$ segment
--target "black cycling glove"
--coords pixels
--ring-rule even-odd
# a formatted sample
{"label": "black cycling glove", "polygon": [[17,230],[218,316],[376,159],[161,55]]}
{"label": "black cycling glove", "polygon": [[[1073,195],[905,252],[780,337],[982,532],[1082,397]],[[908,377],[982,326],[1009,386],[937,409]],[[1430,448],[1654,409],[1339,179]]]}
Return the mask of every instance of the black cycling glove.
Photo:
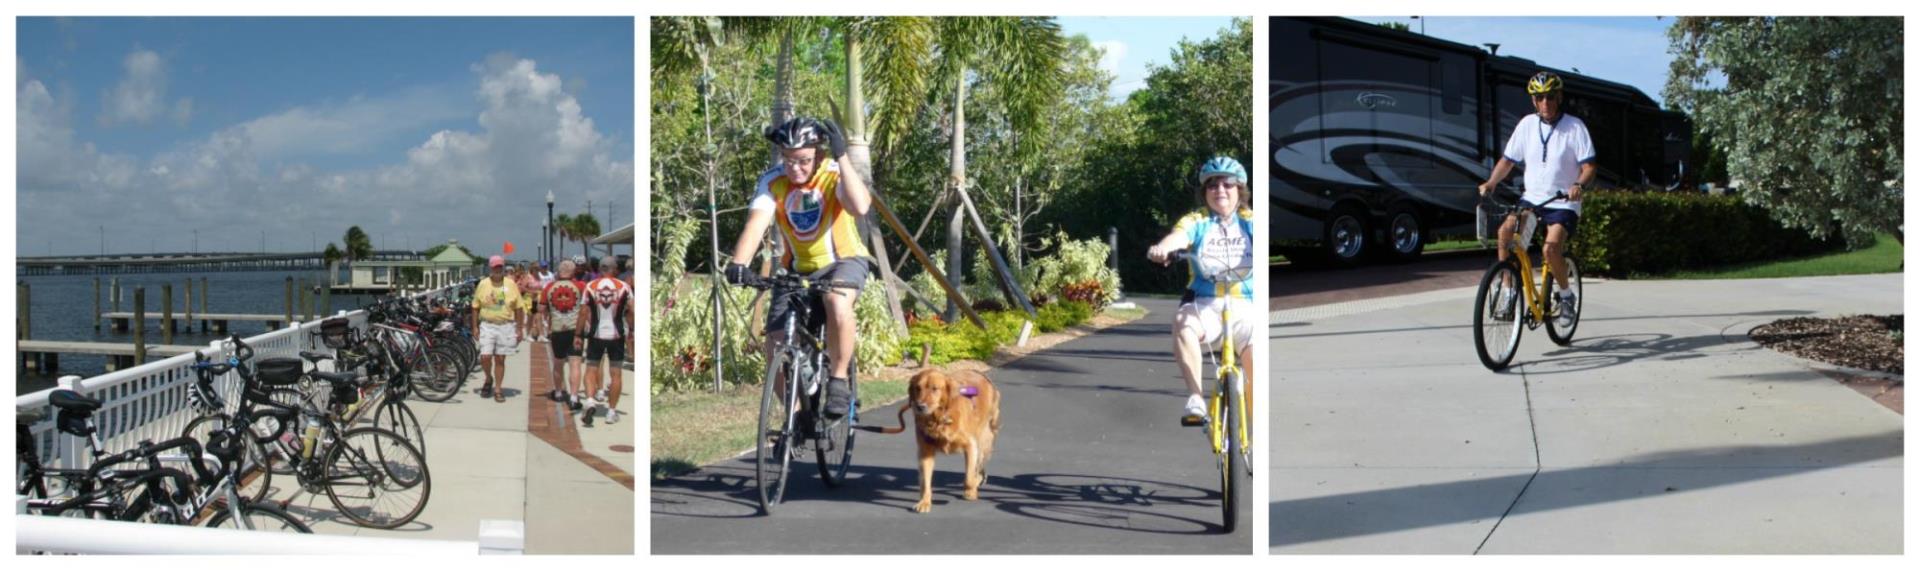
{"label": "black cycling glove", "polygon": [[753,276],[750,270],[746,265],[737,263],[729,263],[724,270],[724,274],[728,283],[735,285],[743,285],[748,283]]}
{"label": "black cycling glove", "polygon": [[831,152],[831,157],[837,159],[847,154],[847,142],[842,130],[836,123],[829,119],[821,121],[822,129],[827,138]]}

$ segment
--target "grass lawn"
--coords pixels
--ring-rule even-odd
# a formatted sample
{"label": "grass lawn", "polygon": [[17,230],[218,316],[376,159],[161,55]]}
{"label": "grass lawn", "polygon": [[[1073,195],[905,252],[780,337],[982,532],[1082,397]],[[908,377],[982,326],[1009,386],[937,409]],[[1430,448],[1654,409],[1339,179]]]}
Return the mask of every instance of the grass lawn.
{"label": "grass lawn", "polygon": [[1740,264],[1710,269],[1685,271],[1664,275],[1633,276],[1637,279],[1746,279],[1889,273],[1902,271],[1903,246],[1889,234],[1877,235],[1873,245],[1865,249],[1839,252],[1795,259]]}
{"label": "grass lawn", "polygon": [[1478,240],[1472,239],[1450,239],[1429,243],[1425,248],[1425,252],[1439,252],[1463,250],[1482,249],[1482,245]]}
{"label": "grass lawn", "polygon": [[[730,387],[719,394],[706,391],[672,392],[654,395],[651,399],[651,477],[657,479],[694,469],[701,465],[724,459],[752,449],[762,391],[759,385]],[[859,385],[862,408],[866,409],[894,402],[906,395],[905,378],[889,379],[863,379]]]}

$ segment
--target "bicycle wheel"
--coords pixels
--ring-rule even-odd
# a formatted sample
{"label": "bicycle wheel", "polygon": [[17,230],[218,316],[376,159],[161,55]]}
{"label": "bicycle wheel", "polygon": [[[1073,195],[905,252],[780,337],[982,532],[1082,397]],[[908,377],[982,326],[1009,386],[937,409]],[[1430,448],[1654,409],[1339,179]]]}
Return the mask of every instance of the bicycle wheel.
{"label": "bicycle wheel", "polygon": [[322,483],[330,500],[341,513],[356,523],[372,528],[391,529],[410,523],[423,510],[430,496],[430,475],[424,459],[411,443],[391,431],[372,427],[361,427],[346,432],[328,449]]}
{"label": "bicycle wheel", "polygon": [[278,506],[270,503],[250,503],[240,508],[241,518],[232,518],[233,510],[222,507],[218,508],[215,513],[207,522],[205,526],[211,528],[218,528],[287,533],[312,534],[311,529]]}
{"label": "bicycle wheel", "polygon": [[424,360],[428,365],[429,378],[421,379],[417,377],[414,386],[421,399],[432,402],[444,402],[459,392],[463,380],[460,375],[460,364],[450,349],[437,348],[428,352]]}
{"label": "bicycle wheel", "polygon": [[[1582,278],[1577,259],[1569,255],[1564,258],[1567,270],[1568,290],[1574,293],[1575,297],[1573,311],[1568,322],[1563,328],[1560,324],[1559,313],[1560,309],[1556,301],[1548,315],[1547,332],[1551,340],[1557,345],[1566,346],[1571,344],[1575,330],[1578,328],[1584,297]],[[1545,285],[1548,296],[1547,300],[1557,300],[1556,295],[1556,280],[1549,279]]]}
{"label": "bicycle wheel", "polygon": [[[794,432],[794,382],[797,375],[791,353],[777,350],[774,357],[769,360],[763,384],[763,393],[756,442],[756,481],[762,514],[771,514],[772,506],[779,503],[784,492],[791,456],[789,449]],[[782,386],[783,371],[786,386]]]}
{"label": "bicycle wheel", "polygon": [[1240,505],[1248,492],[1248,462],[1243,450],[1241,431],[1248,413],[1242,403],[1242,388],[1237,374],[1221,381],[1226,394],[1222,414],[1226,422],[1226,444],[1221,461],[1222,481],[1222,521],[1223,533],[1232,533],[1237,529],[1241,515]]}
{"label": "bicycle wheel", "polygon": [[[1521,320],[1527,309],[1522,295],[1516,290],[1524,288],[1517,266],[1508,260],[1490,266],[1479,285],[1474,308],[1474,341],[1479,359],[1486,368],[1496,371],[1502,370],[1509,364],[1517,349],[1522,331]],[[1515,294],[1511,303],[1506,303],[1510,291]]]}
{"label": "bicycle wheel", "polygon": [[859,406],[857,374],[850,367],[848,376],[850,407],[847,415],[824,426],[824,432],[814,446],[817,463],[822,480],[830,488],[836,488],[843,483],[851,460],[855,437],[852,428],[857,423],[857,411]]}
{"label": "bicycle wheel", "polygon": [[[270,459],[271,455],[256,435],[250,431],[243,438],[244,453],[241,458],[241,465],[237,471],[239,494],[244,500],[251,502],[261,501],[271,488],[273,472]],[[193,439],[203,444],[209,442],[212,434],[226,429],[230,418],[224,414],[203,415],[190,423],[181,435]],[[215,506],[224,505],[224,498],[216,498]]]}
{"label": "bicycle wheel", "polygon": [[381,404],[374,417],[374,426],[392,431],[414,444],[424,458],[427,449],[424,431],[413,411],[401,400],[390,398]]}

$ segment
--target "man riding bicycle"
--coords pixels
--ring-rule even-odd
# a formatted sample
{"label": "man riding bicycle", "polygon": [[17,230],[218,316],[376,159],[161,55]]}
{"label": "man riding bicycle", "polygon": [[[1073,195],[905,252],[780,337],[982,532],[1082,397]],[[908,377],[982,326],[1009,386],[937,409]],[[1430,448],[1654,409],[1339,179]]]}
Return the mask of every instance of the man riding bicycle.
{"label": "man riding bicycle", "polygon": [[[1188,214],[1178,222],[1172,232],[1148,249],[1148,258],[1157,264],[1168,265],[1172,252],[1188,249],[1191,279],[1173,323],[1175,355],[1190,394],[1182,411],[1189,417],[1206,417],[1207,409],[1200,382],[1202,346],[1220,342],[1220,335],[1231,333],[1241,370],[1256,370],[1250,349],[1255,326],[1246,316],[1257,314],[1252,303],[1252,212],[1246,187],[1247,173],[1242,165],[1230,157],[1217,157],[1201,165],[1198,175],[1202,186],[1200,199],[1206,209]],[[1216,283],[1202,269],[1204,265],[1230,264],[1242,278],[1237,281]],[[1230,305],[1235,318],[1230,332],[1222,331],[1220,313]]]}
{"label": "man riding bicycle", "polygon": [[[850,408],[849,371],[857,345],[855,304],[860,288],[870,271],[870,256],[859,237],[857,219],[867,213],[872,198],[861,177],[853,171],[846,153],[847,143],[839,127],[830,121],[799,117],[768,129],[763,135],[778,151],[781,162],[761,175],[749,204],[749,216],[724,275],[729,282],[737,285],[751,282],[755,277],[746,265],[757,252],[761,240],[770,225],[778,226],[785,247],[781,267],[814,280],[834,281],[834,290],[822,299],[825,321],[827,351],[831,361],[824,412],[828,418],[843,418]],[[776,296],[767,316],[767,349],[781,345],[785,332],[776,328],[792,310],[781,296]]]}
{"label": "man riding bicycle", "polygon": [[[1515,164],[1526,164],[1522,207],[1539,212],[1540,220],[1548,229],[1543,251],[1558,286],[1557,305],[1559,318],[1571,320],[1577,304],[1574,292],[1569,289],[1565,258],[1566,244],[1577,228],[1583,188],[1592,181],[1596,173],[1594,146],[1584,121],[1562,112],[1564,88],[1562,79],[1555,73],[1542,71],[1532,77],[1526,86],[1536,111],[1519,121],[1489,179],[1479,186],[1480,195],[1487,196],[1507,177]],[[1518,224],[1517,215],[1509,215],[1498,231],[1499,259],[1505,261]],[[1519,289],[1509,287],[1496,312],[1500,315],[1512,315]],[[1555,200],[1563,190],[1566,195],[1564,200]]]}

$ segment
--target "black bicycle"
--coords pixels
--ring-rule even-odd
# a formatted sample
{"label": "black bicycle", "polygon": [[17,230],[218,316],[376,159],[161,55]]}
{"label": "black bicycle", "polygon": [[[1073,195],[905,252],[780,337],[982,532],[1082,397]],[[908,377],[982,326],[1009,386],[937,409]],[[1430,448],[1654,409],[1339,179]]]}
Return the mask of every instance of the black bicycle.
{"label": "black bicycle", "polygon": [[823,414],[826,382],[830,364],[825,348],[825,310],[822,297],[833,288],[858,289],[855,284],[825,280],[817,281],[781,270],[773,276],[743,285],[769,291],[776,302],[793,308],[781,322],[768,330],[784,331],[784,341],[772,349],[766,367],[756,442],[756,479],[762,512],[770,515],[773,507],[782,501],[791,460],[812,448],[821,479],[829,488],[841,485],[851,461],[859,407],[857,371],[849,367],[849,413],[839,419],[829,419]]}
{"label": "black bicycle", "polygon": [[154,504],[179,500],[192,485],[190,476],[175,468],[147,468],[129,464],[140,458],[130,453],[106,455],[90,416],[104,403],[68,390],[57,390],[49,394],[49,405],[56,410],[56,431],[85,439],[92,462],[84,469],[51,468],[43,465],[31,427],[46,420],[46,413],[41,409],[16,410],[17,496],[25,498],[28,514],[122,521],[156,521],[150,517]]}

